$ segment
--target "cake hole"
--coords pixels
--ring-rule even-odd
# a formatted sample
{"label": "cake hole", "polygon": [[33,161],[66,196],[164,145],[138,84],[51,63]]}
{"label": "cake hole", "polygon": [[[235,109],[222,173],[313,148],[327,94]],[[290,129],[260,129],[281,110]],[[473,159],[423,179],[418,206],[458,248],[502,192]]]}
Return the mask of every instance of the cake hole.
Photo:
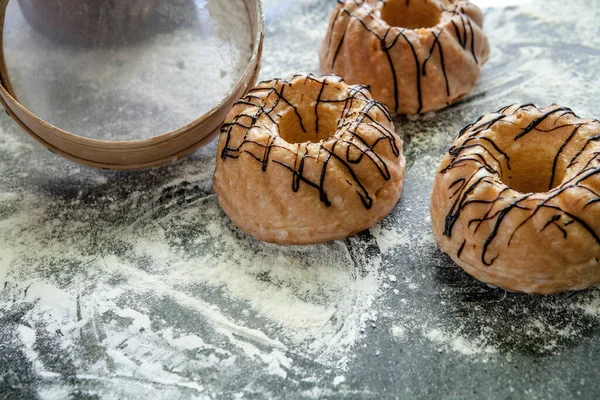
{"label": "cake hole", "polygon": [[566,167],[565,162],[566,158],[562,157],[558,159],[556,166],[554,166],[554,160],[556,156],[557,149],[552,146],[540,146],[541,141],[533,137],[537,134],[532,133],[530,138],[524,138],[517,141],[509,151],[511,169],[504,167],[502,177],[502,181],[512,189],[522,193],[543,193],[553,189],[558,186],[564,180]]}
{"label": "cake hole", "polygon": [[381,10],[381,18],[387,23],[392,26],[410,29],[428,28],[433,27],[440,22],[442,11],[439,7],[426,0],[390,0],[384,4]]}
{"label": "cake hole", "polygon": [[541,170],[541,168],[537,169],[534,168],[529,171],[518,171],[516,174],[514,170],[507,176],[503,178],[504,183],[512,189],[521,193],[542,193],[550,190],[557,186],[560,181],[561,180],[555,179],[551,188],[549,181],[550,177],[546,172]]}
{"label": "cake hole", "polygon": [[[333,136],[337,130],[337,123],[343,111],[342,107],[321,103],[318,108],[318,120],[315,116],[315,102],[304,104],[297,107],[297,114],[292,107],[285,110],[279,120],[279,136],[287,142],[292,144],[310,142],[315,143]],[[302,125],[300,122],[300,115],[302,118]],[[318,130],[316,126],[318,121]]]}

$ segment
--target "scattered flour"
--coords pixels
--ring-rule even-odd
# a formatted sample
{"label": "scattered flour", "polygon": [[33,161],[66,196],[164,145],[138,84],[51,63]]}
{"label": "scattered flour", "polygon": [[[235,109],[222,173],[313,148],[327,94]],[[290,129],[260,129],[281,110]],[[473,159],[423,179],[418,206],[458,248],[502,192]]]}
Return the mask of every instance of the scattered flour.
{"label": "scattered flour", "polygon": [[[37,393],[42,398],[68,398],[74,381],[91,388],[100,397],[154,397],[159,385],[163,398],[194,397],[268,397],[259,381],[297,389],[304,398],[382,396],[378,393],[348,391],[354,357],[363,352],[383,360],[401,353],[364,340],[372,335],[392,346],[414,348],[426,354],[439,351],[473,364],[513,359],[522,354],[553,355],[578,344],[600,326],[600,289],[549,297],[535,297],[508,293],[473,281],[440,252],[429,230],[429,191],[437,166],[459,129],[482,114],[510,102],[533,101],[541,105],[559,101],[590,117],[598,106],[582,90],[600,86],[600,78],[578,73],[568,62],[547,52],[561,53],[560,37],[552,37],[549,46],[534,36],[523,36],[524,29],[543,28],[563,6],[560,1],[486,11],[486,26],[493,48],[491,57],[473,94],[457,105],[426,118],[398,119],[397,130],[404,140],[409,169],[401,202],[381,224],[348,240],[307,247],[280,247],[255,241],[237,230],[221,211],[210,188],[215,146],[202,149],[191,161],[139,174],[116,174],[78,169],[49,155],[33,152],[33,142],[2,120],[0,168],[11,173],[0,177],[0,318],[10,315],[13,345],[21,350],[42,385]],[[315,48],[326,23],[322,18],[332,6],[312,0],[300,0],[292,10],[268,0],[271,36],[267,38],[262,77],[282,76],[299,69],[317,72],[318,58],[304,49],[303,40]],[[274,21],[286,14],[297,26],[284,25],[284,34],[302,32],[286,47],[272,33],[281,31]],[[600,69],[598,58],[581,56],[590,72]],[[564,40],[579,41],[577,32]]]}
{"label": "scattered flour", "polygon": [[390,330],[390,332],[394,338],[394,339],[399,340],[401,340],[405,338],[405,335],[406,333],[404,328],[400,326],[396,325],[394,325]]}
{"label": "scattered flour", "polygon": [[398,245],[405,244],[406,246],[407,235],[403,232],[396,229],[392,229],[388,228],[384,222],[376,225],[370,229],[370,233],[374,236],[380,249],[384,252],[391,252],[395,249],[398,249]]}
{"label": "scattered flour", "polygon": [[[453,335],[435,328],[428,331],[424,332],[424,336],[428,339],[443,346],[447,349],[469,356],[484,354],[497,353],[496,349],[485,344],[486,340],[483,336],[480,340],[467,339],[459,334]],[[485,361],[488,359],[484,358],[482,359]]]}
{"label": "scattered flour", "polygon": [[341,375],[334,377],[332,384],[334,385],[332,386],[338,386],[346,381],[346,380],[345,376]]}
{"label": "scattered flour", "polygon": [[[0,281],[6,288],[0,295],[3,301],[1,314],[27,304],[32,305],[22,319],[31,329],[19,328],[31,362],[38,368],[38,374],[48,376],[40,355],[30,345],[39,329],[55,337],[52,341],[69,353],[78,367],[77,379],[102,379],[110,374],[203,392],[204,387],[195,383],[205,369],[248,368],[248,363],[262,365],[259,371],[285,379],[293,368],[292,358],[301,355],[339,370],[345,368],[365,323],[376,318],[370,308],[379,291],[378,257],[362,258],[359,265],[354,261],[357,244],[349,248],[350,242],[335,242],[319,246],[282,248],[261,243],[238,233],[220,210],[213,194],[182,207],[174,206],[163,217],[155,218],[152,212],[131,224],[103,227],[99,237],[88,236],[87,226],[74,223],[81,215],[97,213],[83,203],[69,213],[58,212],[73,223],[59,222],[53,210],[65,209],[65,204],[25,196],[17,213],[0,221]],[[90,341],[98,347],[94,362],[82,354]],[[30,262],[32,245],[37,262]],[[97,248],[89,254],[90,246]]]}

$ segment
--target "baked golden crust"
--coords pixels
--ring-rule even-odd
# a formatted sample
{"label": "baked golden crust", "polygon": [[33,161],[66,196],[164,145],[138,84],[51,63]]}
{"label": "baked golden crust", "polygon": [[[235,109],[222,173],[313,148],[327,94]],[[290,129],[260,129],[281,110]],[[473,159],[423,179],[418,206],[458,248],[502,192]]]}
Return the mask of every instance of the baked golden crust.
{"label": "baked golden crust", "polygon": [[337,76],[294,75],[286,79],[277,79],[259,84],[234,106],[223,125],[219,139],[214,181],[214,188],[223,209],[236,225],[246,232],[264,241],[289,244],[311,244],[342,238],[368,228],[389,213],[400,197],[404,176],[405,160],[402,154],[402,141],[395,135],[392,121],[386,108],[372,98],[365,86],[348,86]]}
{"label": "baked golden crust", "polygon": [[443,159],[435,179],[431,197],[431,217],[434,236],[442,250],[467,272],[482,281],[513,291],[547,294],[582,289],[600,282],[600,121],[580,118],[569,108],[554,105],[540,109],[531,104],[509,106],[495,113],[485,115],[463,130]]}
{"label": "baked golden crust", "polygon": [[[479,77],[481,66],[487,61],[489,54],[489,43],[482,29],[483,15],[480,9],[466,0],[348,0],[339,2],[332,15],[328,32],[323,42],[320,54],[321,72],[340,75],[350,83],[368,84],[375,99],[384,103],[392,113],[405,114],[423,113],[440,109],[458,100],[471,91]],[[390,26],[385,19],[396,19],[406,27]],[[423,28],[418,25],[431,25]]]}

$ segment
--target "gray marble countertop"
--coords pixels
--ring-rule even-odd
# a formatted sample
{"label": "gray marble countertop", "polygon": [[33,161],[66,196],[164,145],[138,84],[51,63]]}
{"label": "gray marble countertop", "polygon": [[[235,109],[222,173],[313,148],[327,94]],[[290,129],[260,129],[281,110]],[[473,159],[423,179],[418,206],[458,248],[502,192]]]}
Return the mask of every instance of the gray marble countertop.
{"label": "gray marble countertop", "polygon": [[[472,279],[440,252],[431,235],[428,213],[430,187],[439,161],[460,129],[481,115],[515,102],[532,102],[540,106],[555,103],[568,106],[584,117],[600,117],[600,43],[598,37],[599,3],[584,1],[539,1],[485,2],[486,28],[493,49],[475,90],[461,102],[433,115],[396,119],[397,133],[404,139],[408,168],[402,199],[389,216],[373,228],[345,240],[309,247],[283,247],[261,243],[241,233],[221,211],[211,188],[215,154],[215,143],[176,163],[148,171],[125,173],[95,170],[68,162],[42,148],[3,113],[0,117],[0,399],[265,398],[599,398],[600,386],[597,370],[600,348],[600,289],[547,297],[528,296],[491,288]],[[317,52],[334,2],[317,0],[265,1],[267,31],[261,79],[299,71],[318,72]]]}

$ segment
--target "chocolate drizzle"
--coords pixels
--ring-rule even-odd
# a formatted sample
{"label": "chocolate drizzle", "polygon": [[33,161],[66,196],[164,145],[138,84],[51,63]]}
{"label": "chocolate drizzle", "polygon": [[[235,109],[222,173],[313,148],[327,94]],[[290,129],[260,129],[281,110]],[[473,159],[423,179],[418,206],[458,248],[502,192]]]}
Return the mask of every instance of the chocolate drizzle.
{"label": "chocolate drizzle", "polygon": [[459,17],[462,28],[462,35],[454,17],[451,21],[455,31],[457,39],[463,50],[467,50],[467,46],[470,42],[470,51],[476,64],[479,64],[476,54],[475,49],[475,35],[473,27],[470,19],[464,13],[464,9],[461,8],[459,12],[455,10],[452,12],[454,15]]}
{"label": "chocolate drizzle", "polygon": [[[244,153],[260,163],[264,173],[272,163],[284,168],[291,173],[291,190],[297,193],[303,183],[318,191],[320,200],[327,206],[332,205],[326,190],[328,169],[341,167],[348,175],[347,183],[354,188],[365,208],[370,209],[373,204],[373,197],[352,166],[366,163],[372,166],[384,180],[391,180],[391,174],[385,160],[378,153],[377,147],[386,144],[396,158],[400,157],[400,149],[394,132],[380,122],[381,115],[391,123],[391,117],[385,106],[371,98],[365,85],[347,86],[347,91],[327,90],[332,84],[339,85],[342,81],[338,76],[326,76],[319,78],[312,75],[295,75],[285,80],[277,79],[260,83],[235,105],[243,106],[233,118],[222,125],[220,133],[226,137],[220,156],[224,163],[228,158],[237,159]],[[318,135],[320,123],[319,109],[322,104],[339,105],[340,113],[335,134],[318,142],[312,142],[308,139],[304,142],[295,144],[295,151],[280,136],[280,122],[282,114],[291,109],[302,132],[309,134],[299,109],[301,105],[286,97],[286,89],[293,93],[295,85],[308,85],[315,86],[307,89],[317,95],[314,106],[310,105],[315,114],[314,133]],[[363,130],[368,127],[370,134],[365,136]],[[289,164],[290,157],[285,154],[294,156],[294,162]],[[314,171],[318,171],[318,179],[314,179]],[[374,139],[373,132],[378,132]],[[306,173],[309,168],[313,173]]]}
{"label": "chocolate drizzle", "polygon": [[[401,37],[408,47],[414,59],[416,79],[415,89],[418,105],[417,114],[423,110],[422,79],[427,76],[427,66],[432,56],[437,49],[439,65],[445,81],[445,91],[449,103],[451,91],[445,64],[442,38],[447,36],[446,40],[456,40],[440,25],[430,29],[433,39],[431,46],[423,61],[415,47],[421,46],[418,35],[414,35],[412,30],[399,27],[391,27],[381,20],[372,4],[363,0],[352,0],[345,2],[341,2],[329,28],[329,37],[325,40],[328,44],[325,59],[330,59],[329,69],[335,72],[335,66],[345,41],[349,26],[356,20],[364,30],[375,37],[380,44],[380,49],[385,55],[388,62],[394,90],[394,104],[392,108],[394,113],[398,113],[400,106],[398,73],[393,54],[393,50]],[[479,64],[476,53],[475,38],[475,32],[470,18],[464,13],[464,8],[452,5],[453,9],[442,9],[451,14],[450,21],[455,30],[456,39],[464,51],[470,51],[476,64]],[[334,28],[339,24],[344,24],[341,35],[334,44]],[[406,0],[406,8],[410,7],[410,1]],[[379,0],[379,2],[384,4],[389,0]],[[332,48],[336,48],[332,57],[331,55]],[[458,26],[462,25],[462,31]]]}
{"label": "chocolate drizzle", "polygon": [[[586,208],[600,202],[600,151],[589,148],[595,142],[600,141],[600,134],[592,135],[588,132],[600,131],[599,120],[581,120],[570,108],[554,106],[541,110],[530,104],[506,106],[493,114],[485,115],[463,129],[449,151],[450,158],[439,174],[445,174],[454,169],[469,171],[466,176],[459,176],[448,185],[449,198],[453,200],[445,219],[443,235],[451,238],[454,227],[466,208],[473,204],[486,205],[487,209],[482,216],[464,221],[466,227],[476,233],[484,222],[490,223],[490,230],[482,244],[481,261],[486,266],[491,266],[500,254],[490,255],[489,250],[509,215],[517,219],[516,210],[520,210],[523,218],[513,229],[507,243],[510,247],[517,232],[543,210],[554,210],[539,232],[554,229],[563,240],[568,240],[570,229],[581,229],[600,247],[600,235],[588,221],[596,219],[598,214],[584,215]],[[513,139],[518,142],[525,139],[533,130],[546,134],[555,134],[559,129],[563,129],[560,134],[566,137],[554,155],[548,193],[518,193],[502,182],[503,171],[510,170],[510,156],[488,134],[498,124],[513,124],[513,130],[518,130]],[[525,109],[542,114],[523,128],[516,128],[515,117],[518,112]],[[563,201],[563,196],[568,193],[574,194],[586,200],[578,212],[572,209],[578,205]],[[496,192],[496,198],[482,199],[478,193],[489,193],[487,186]],[[556,183],[560,159],[566,165],[560,176],[569,176]],[[560,122],[567,115],[577,118],[577,122]],[[457,258],[461,257],[466,243],[465,239],[457,252]],[[581,127],[595,125],[595,129],[582,132]]]}
{"label": "chocolate drizzle", "polygon": [[446,71],[442,46],[439,40],[439,37],[443,30],[444,29],[440,29],[440,31],[436,33],[437,32],[431,32],[435,39],[423,63],[422,68],[422,75],[426,77],[426,66],[429,60],[435,49],[437,43],[439,53],[440,61],[440,65],[442,70],[445,82],[446,94],[450,98],[450,91],[448,79]]}
{"label": "chocolate drizzle", "polygon": [[390,51],[393,47],[398,39],[399,35],[395,37],[395,38],[388,46],[386,43],[386,39],[391,29],[387,29],[385,34],[381,41],[381,45],[382,49],[385,53],[390,67],[394,84],[393,86],[394,90],[394,112],[397,113],[399,108],[399,90],[397,82],[397,77],[394,63],[391,56]]}

